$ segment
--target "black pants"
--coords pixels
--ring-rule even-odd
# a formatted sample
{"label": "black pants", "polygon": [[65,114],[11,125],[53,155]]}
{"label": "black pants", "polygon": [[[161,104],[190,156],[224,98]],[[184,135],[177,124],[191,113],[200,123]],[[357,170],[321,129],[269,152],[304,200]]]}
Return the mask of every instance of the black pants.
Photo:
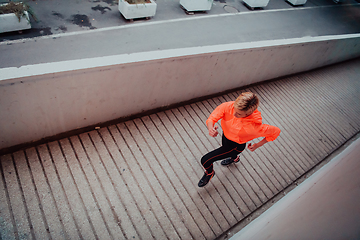
{"label": "black pants", "polygon": [[210,174],[213,170],[213,162],[221,160],[230,157],[234,159],[236,158],[238,154],[242,152],[245,148],[246,147],[246,143],[242,144],[239,144],[228,139],[223,135],[222,138],[222,146],[208,153],[202,157],[201,162],[207,173]]}

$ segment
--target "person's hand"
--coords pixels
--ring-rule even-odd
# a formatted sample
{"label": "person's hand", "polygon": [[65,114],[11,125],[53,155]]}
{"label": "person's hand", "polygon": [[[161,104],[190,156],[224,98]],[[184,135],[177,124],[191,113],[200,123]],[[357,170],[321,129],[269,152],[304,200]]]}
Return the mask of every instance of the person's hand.
{"label": "person's hand", "polygon": [[217,132],[218,126],[214,126],[214,127],[209,129],[209,135],[212,137],[216,137],[218,134],[218,130]]}
{"label": "person's hand", "polygon": [[255,144],[251,144],[251,142],[248,146],[248,149],[253,152],[254,151],[259,147],[255,142]]}
{"label": "person's hand", "polygon": [[262,146],[269,141],[266,140],[266,138],[263,138],[260,142],[252,144],[251,143],[248,145],[248,149],[253,152],[254,151],[258,148]]}

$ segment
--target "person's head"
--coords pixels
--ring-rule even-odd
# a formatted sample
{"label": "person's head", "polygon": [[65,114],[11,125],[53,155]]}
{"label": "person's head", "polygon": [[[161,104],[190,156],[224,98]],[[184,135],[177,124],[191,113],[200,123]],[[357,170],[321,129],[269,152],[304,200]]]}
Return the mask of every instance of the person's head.
{"label": "person's head", "polygon": [[246,117],[250,115],[257,109],[259,105],[259,100],[255,93],[249,92],[243,92],[245,93],[241,93],[234,103],[234,116],[237,118],[242,118]]}

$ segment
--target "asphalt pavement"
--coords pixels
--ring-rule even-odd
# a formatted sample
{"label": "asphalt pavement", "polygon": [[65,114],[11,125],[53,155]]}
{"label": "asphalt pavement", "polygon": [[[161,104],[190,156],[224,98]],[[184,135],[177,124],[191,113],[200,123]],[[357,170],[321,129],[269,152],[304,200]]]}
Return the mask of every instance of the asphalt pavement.
{"label": "asphalt pavement", "polygon": [[167,0],[157,0],[157,12],[153,18],[130,21],[123,18],[119,12],[117,2],[112,0],[94,0],[90,1],[78,0],[36,0],[28,2],[36,14],[38,21],[31,19],[32,29],[21,32],[13,32],[0,34],[0,68],[15,67],[40,63],[53,62],[139,52],[214,45],[267,40],[356,33],[360,33],[360,4],[354,0],[344,0],[341,4],[337,4],[330,0],[310,0],[303,6],[295,7],[283,0],[270,0],[269,5],[262,9],[249,10],[241,0],[227,0],[215,1],[211,10],[206,12],[197,12],[192,15],[187,15],[180,6],[179,1]]}

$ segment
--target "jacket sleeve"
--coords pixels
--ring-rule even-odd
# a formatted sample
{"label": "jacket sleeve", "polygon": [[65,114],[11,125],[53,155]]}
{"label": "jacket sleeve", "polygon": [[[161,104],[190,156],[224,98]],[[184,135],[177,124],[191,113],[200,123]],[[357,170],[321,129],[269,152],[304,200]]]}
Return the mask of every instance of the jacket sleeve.
{"label": "jacket sleeve", "polygon": [[206,122],[207,125],[209,121],[213,122],[214,124],[220,120],[222,118],[223,118],[226,106],[226,103],[223,103],[221,104],[215,108],[215,109],[210,115]]}
{"label": "jacket sleeve", "polygon": [[265,124],[262,125],[261,135],[266,138],[267,141],[274,141],[280,134],[281,130],[277,127]]}

